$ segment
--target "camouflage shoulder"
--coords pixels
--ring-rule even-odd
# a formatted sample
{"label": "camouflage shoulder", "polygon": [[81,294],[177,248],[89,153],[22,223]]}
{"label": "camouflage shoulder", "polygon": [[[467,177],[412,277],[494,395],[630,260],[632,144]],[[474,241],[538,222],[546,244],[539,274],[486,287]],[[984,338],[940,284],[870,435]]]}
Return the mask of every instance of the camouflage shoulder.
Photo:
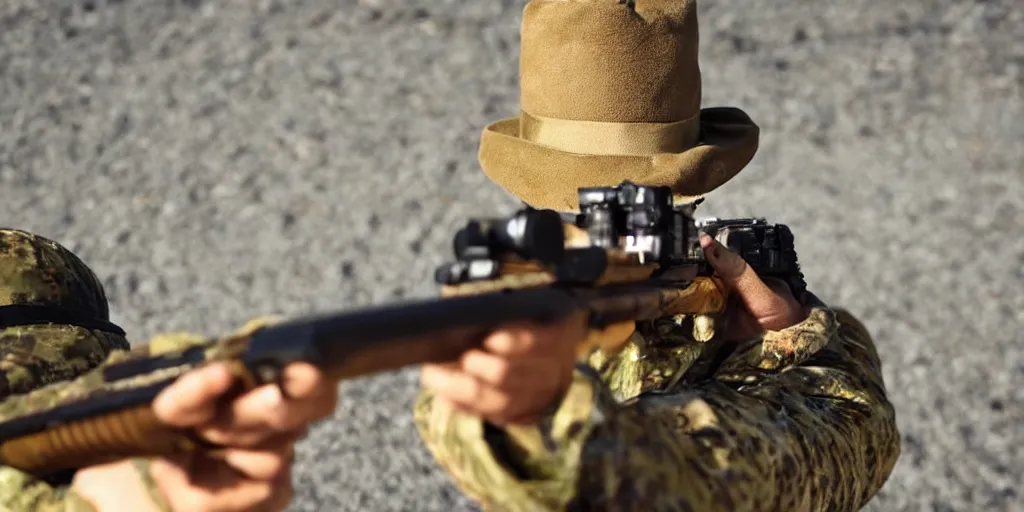
{"label": "camouflage shoulder", "polygon": [[126,351],[117,351],[111,353],[103,363],[73,379],[53,382],[21,394],[11,395],[0,403],[0,422],[26,415],[51,409],[62,403],[86,396],[92,392],[103,387],[105,380],[103,370],[110,365],[125,361],[131,358],[131,353]]}
{"label": "camouflage shoulder", "polygon": [[73,326],[53,325],[34,325],[0,330],[0,398],[23,393],[54,383],[73,379],[98,366],[113,352],[126,350],[130,347],[123,337]]}
{"label": "camouflage shoulder", "polygon": [[[259,317],[247,323],[230,335],[223,338],[213,338],[191,332],[165,332],[154,336],[146,343],[138,345],[129,351],[123,350],[110,351],[104,360],[78,375],[68,372],[62,374],[66,379],[48,379],[34,389],[26,383],[22,394],[8,396],[6,400],[0,402],[0,422],[19,416],[49,410],[60,405],[107,391],[110,387],[103,374],[107,368],[128,361],[197,348],[204,350],[206,360],[228,357],[241,345],[229,343],[222,344],[217,342],[246,336],[258,329],[278,321],[277,317]],[[158,373],[153,375],[145,374],[134,377],[132,382],[118,382],[119,387],[126,385],[144,385],[157,378],[165,378]],[[41,383],[37,380],[29,382]]]}
{"label": "camouflage shoulder", "polygon": [[[104,371],[111,366],[134,359],[153,356],[163,352],[177,351],[207,343],[207,339],[200,335],[188,333],[170,333],[156,336],[146,344],[136,347],[132,350],[117,350],[109,352],[101,362],[75,375],[72,371],[61,374],[64,379],[24,380],[20,394],[10,395],[0,403],[0,421],[6,421],[12,418],[51,409],[61,404],[85,397],[105,389],[106,383]],[[31,389],[30,383],[39,383],[43,385]],[[23,371],[12,375],[21,375],[29,372]],[[21,368],[15,368],[16,373]],[[9,380],[12,373],[8,373]]]}

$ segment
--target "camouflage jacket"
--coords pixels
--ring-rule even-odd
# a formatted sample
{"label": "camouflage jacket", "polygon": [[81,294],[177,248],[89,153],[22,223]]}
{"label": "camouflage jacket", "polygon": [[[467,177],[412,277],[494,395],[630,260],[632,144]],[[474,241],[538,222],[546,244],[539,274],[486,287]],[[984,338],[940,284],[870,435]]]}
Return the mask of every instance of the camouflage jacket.
{"label": "camouflage jacket", "polygon": [[[151,355],[162,351],[178,349],[205,340],[200,336],[184,333],[171,333],[158,336],[149,342],[130,351],[124,338],[70,326],[28,326],[5,330],[0,337],[0,382],[3,392],[0,396],[0,421],[53,405],[72,395],[89,391],[102,382],[102,371],[107,366],[131,357]],[[69,489],[73,474],[58,475],[44,480],[10,467],[0,466],[0,512],[96,512],[92,506]],[[159,509],[170,510],[148,474],[147,460],[134,461],[154,503]]]}
{"label": "camouflage jacket", "polygon": [[[173,333],[160,336],[130,352],[123,330],[109,322],[109,306],[105,291],[96,274],[75,254],[55,241],[24,230],[0,227],[0,421],[48,407],[69,396],[95,389],[103,382],[102,370],[108,364],[128,357],[179,348],[202,341],[202,337],[185,333]],[[0,467],[0,511],[19,512],[91,511],[92,507],[69,489],[75,472],[51,476],[44,481],[10,467]],[[146,462],[141,460],[135,465],[141,470],[140,475],[158,508],[166,505],[148,475]]]}
{"label": "camouflage jacket", "polygon": [[473,417],[433,405],[431,394],[422,391],[415,405],[416,425],[428,449],[464,492],[488,510],[529,511],[557,510],[648,511],[842,511],[859,509],[883,486],[899,455],[900,443],[893,409],[886,396],[878,355],[866,328],[846,311],[830,309],[811,295],[807,320],[743,344],[699,343],[671,319],[640,323],[625,349],[613,356],[598,352],[576,371],[572,386],[556,410],[535,425],[498,428]]}

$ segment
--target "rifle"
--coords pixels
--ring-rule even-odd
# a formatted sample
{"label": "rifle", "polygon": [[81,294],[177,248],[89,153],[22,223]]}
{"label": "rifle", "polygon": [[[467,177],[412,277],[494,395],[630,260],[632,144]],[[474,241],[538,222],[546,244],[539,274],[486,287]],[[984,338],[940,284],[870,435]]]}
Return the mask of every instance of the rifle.
{"label": "rifle", "polygon": [[726,308],[727,291],[704,259],[698,232],[704,231],[741,255],[760,276],[784,279],[798,298],[806,289],[788,226],[759,219],[695,219],[692,214],[701,200],[675,206],[669,187],[642,187],[627,181],[617,186],[579,188],[580,213],[569,223],[558,212],[525,207],[507,218],[470,220],[454,237],[455,261],[438,267],[434,278],[442,287],[441,297],[296,319],[171,353],[127,359],[104,368],[101,388],[0,424],[0,463],[43,477],[74,468],[129,457],[169,455],[182,450],[213,449],[188,432],[170,428],[156,420],[150,405],[158,393],[184,373],[213,362],[228,361],[247,388],[279,381],[283,368],[293,362],[310,362],[336,380],[366,376],[418,364],[454,361],[464,352],[481,344],[487,333],[504,324],[523,322],[549,322],[583,313],[592,331],[580,355],[597,348],[612,351],[625,344],[636,322],[667,317],[693,324],[694,338],[705,342],[714,336],[713,316]]}

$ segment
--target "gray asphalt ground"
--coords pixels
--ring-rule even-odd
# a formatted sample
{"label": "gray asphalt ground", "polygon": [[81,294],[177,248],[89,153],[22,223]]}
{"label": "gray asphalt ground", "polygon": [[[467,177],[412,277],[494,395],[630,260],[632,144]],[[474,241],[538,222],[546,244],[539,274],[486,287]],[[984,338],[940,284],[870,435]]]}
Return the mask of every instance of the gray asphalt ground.
{"label": "gray asphalt ground", "polygon": [[[261,313],[297,314],[433,295],[432,268],[447,257],[452,230],[470,215],[509,213],[516,203],[484,177],[475,163],[478,134],[486,123],[516,112],[518,36],[523,1],[140,1],[1,0],[0,5],[0,222],[53,236],[81,254],[105,278],[116,319],[139,341],[161,330],[226,331]],[[861,315],[877,339],[903,435],[903,455],[891,479],[868,510],[1023,510],[1024,358],[1020,332],[1024,308],[1024,14],[1019,0],[904,1],[705,0],[700,9],[706,104],[741,106],[763,127],[762,149],[750,167],[711,196],[702,214],[724,216],[760,215],[792,225],[810,285],[821,297]],[[416,386],[416,371],[346,382],[335,419],[318,426],[299,452],[294,510],[472,510],[419,445],[409,413]]]}

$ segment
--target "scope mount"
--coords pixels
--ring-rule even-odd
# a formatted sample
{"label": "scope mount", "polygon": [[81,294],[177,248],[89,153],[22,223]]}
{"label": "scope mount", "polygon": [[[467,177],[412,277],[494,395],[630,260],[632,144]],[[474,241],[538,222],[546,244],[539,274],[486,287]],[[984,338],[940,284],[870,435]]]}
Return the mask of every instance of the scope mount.
{"label": "scope mount", "polygon": [[[590,252],[604,252],[608,249],[620,249],[627,253],[636,253],[640,262],[667,267],[704,263],[703,252],[700,247],[698,226],[692,215],[699,201],[675,206],[670,187],[646,187],[626,181],[617,186],[580,188],[578,193],[580,210],[573,220],[574,225],[586,231],[590,239]],[[502,258],[512,255],[527,260],[533,260],[555,268],[568,257],[578,266],[582,260],[578,257],[589,249],[566,249],[562,213],[527,207],[506,218],[471,220],[456,234],[453,247],[457,261],[438,268],[435,277],[440,284],[458,284],[464,282],[491,279],[498,275]]]}

